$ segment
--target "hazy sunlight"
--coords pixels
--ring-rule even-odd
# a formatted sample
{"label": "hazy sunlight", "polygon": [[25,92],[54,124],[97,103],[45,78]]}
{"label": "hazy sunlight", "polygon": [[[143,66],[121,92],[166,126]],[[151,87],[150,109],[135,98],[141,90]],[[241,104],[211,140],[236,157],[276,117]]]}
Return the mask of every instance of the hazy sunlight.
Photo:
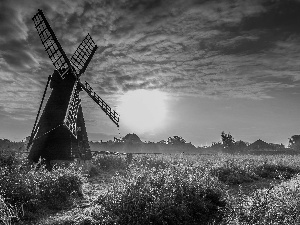
{"label": "hazy sunlight", "polygon": [[162,127],[164,124],[164,120],[166,113],[166,108],[165,103],[166,95],[162,92],[155,90],[151,91],[145,90],[137,90],[128,92],[122,96],[120,105],[118,111],[120,114],[120,120],[123,123],[134,132],[144,132],[153,131],[158,128]]}

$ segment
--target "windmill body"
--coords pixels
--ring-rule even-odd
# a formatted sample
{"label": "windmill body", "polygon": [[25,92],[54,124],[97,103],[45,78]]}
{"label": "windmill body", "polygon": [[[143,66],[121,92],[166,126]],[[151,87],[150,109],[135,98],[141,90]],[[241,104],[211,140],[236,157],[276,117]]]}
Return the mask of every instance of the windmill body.
{"label": "windmill body", "polygon": [[[89,160],[92,156],[88,142],[88,138],[82,109],[79,95],[80,91],[85,90],[88,94],[101,108],[118,127],[119,115],[114,111],[95,93],[87,82],[84,84],[78,79],[84,72],[86,68],[97,48],[89,33],[79,46],[69,61],[55,36],[42,11],[40,9],[33,19],[34,23],[45,49],[55,68],[54,72],[49,80],[52,91],[48,99],[41,116],[39,111],[31,135],[28,146],[29,154],[28,158],[36,163],[41,158],[49,162],[53,160],[70,160],[77,158],[85,160]],[[44,99],[48,84],[47,83],[43,99]],[[40,107],[43,105],[43,100]]]}
{"label": "windmill body", "polygon": [[56,70],[52,76],[50,86],[52,90],[51,94],[47,102],[38,124],[38,130],[34,141],[30,151],[29,158],[34,161],[38,161],[40,157],[49,160],[71,160],[74,158],[80,158],[86,160],[90,159],[91,156],[82,109],[79,102],[76,125],[77,133],[77,138],[71,133],[69,129],[65,126],[64,122],[67,110],[72,93],[73,88],[76,82],[75,78],[70,74],[66,74],[65,79],[62,79]]}

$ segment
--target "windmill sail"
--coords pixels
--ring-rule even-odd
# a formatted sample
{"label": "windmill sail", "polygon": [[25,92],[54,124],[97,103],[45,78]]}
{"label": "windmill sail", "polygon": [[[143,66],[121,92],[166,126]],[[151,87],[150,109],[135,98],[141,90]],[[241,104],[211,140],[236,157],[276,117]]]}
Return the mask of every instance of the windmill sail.
{"label": "windmill sail", "polygon": [[55,68],[60,74],[62,78],[63,78],[68,68],[72,68],[70,63],[66,55],[56,37],[53,31],[41,10],[38,10],[38,12],[32,19],[34,22],[37,31],[48,55],[52,62]]}
{"label": "windmill sail", "polygon": [[77,86],[77,80],[74,85],[70,99],[64,120],[64,125],[68,128],[75,138],[77,138],[77,125],[76,127],[77,122],[78,110],[80,104],[79,91],[80,91]]}
{"label": "windmill sail", "polygon": [[104,100],[95,93],[89,84],[85,81],[85,84],[82,84],[80,81],[79,83],[81,86],[88,94],[101,108],[117,126],[118,128],[119,126],[119,115],[113,110],[111,108]]}
{"label": "windmill sail", "polygon": [[70,60],[73,67],[78,78],[80,77],[80,75],[84,73],[97,48],[97,46],[89,34],[88,34],[78,47]]}

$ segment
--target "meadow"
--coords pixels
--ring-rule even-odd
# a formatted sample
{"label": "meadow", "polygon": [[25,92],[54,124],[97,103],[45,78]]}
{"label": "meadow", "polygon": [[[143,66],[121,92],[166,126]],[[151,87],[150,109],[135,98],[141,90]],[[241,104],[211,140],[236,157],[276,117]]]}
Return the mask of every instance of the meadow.
{"label": "meadow", "polygon": [[160,155],[134,155],[131,162],[123,155],[99,155],[93,158],[88,174],[74,164],[63,167],[56,167],[50,172],[41,167],[31,165],[26,161],[25,156],[14,152],[2,150],[0,156],[0,224],[102,224],[230,224],[300,224],[300,156],[278,155],[266,156],[221,154],[211,155],[164,154]]}

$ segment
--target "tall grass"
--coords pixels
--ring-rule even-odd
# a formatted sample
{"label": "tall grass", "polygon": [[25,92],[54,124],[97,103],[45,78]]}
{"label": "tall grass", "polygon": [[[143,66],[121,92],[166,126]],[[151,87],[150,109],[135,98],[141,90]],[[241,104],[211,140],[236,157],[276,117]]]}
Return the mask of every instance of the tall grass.
{"label": "tall grass", "polygon": [[[66,210],[54,219],[50,217],[42,220],[41,224],[300,224],[300,174],[300,156],[262,156],[221,154],[217,155],[189,155],[181,154],[148,156],[135,154],[130,164],[126,160],[126,156],[110,155],[99,155],[92,160],[93,176],[89,180],[83,176],[81,170],[73,165],[66,167],[56,167],[50,172],[43,168],[37,169],[29,165],[15,153],[0,154],[0,214],[3,224],[10,224],[15,220],[28,220],[32,224],[39,216],[39,210],[44,209]],[[254,188],[245,192],[243,188],[261,182],[272,182],[276,180],[277,184],[269,188]],[[83,210],[74,200],[79,200],[85,198],[90,202]],[[82,190],[82,187],[93,187],[93,190]],[[89,194],[94,196],[84,196],[83,192]],[[111,174],[107,178],[101,174]],[[240,184],[240,192],[235,191]]]}
{"label": "tall grass", "polygon": [[123,171],[127,169],[127,165],[126,161],[125,156],[117,155],[97,155],[93,157],[92,161],[92,165],[93,165],[89,173],[90,176],[95,176],[103,172],[110,172]]}
{"label": "tall grass", "polygon": [[[129,172],[124,176],[117,175],[113,177],[112,183],[106,194],[98,196],[97,205],[109,212],[110,218],[115,218],[114,223],[119,224],[205,224],[220,221],[223,215],[220,209],[225,207],[226,203],[222,195],[223,186],[218,180],[206,173],[195,168],[189,167],[179,167],[168,165],[161,158],[156,162],[150,158],[143,156],[134,159],[135,162],[129,168]],[[101,216],[96,213],[94,217]]]}
{"label": "tall grass", "polygon": [[300,175],[290,180],[274,186],[268,189],[259,189],[251,194],[249,195],[244,195],[242,194],[238,197],[233,197],[229,199],[230,205],[228,215],[225,221],[229,224],[267,224],[265,225],[287,224],[291,225],[300,223]]}
{"label": "tall grass", "polygon": [[[41,209],[61,209],[72,205],[74,199],[82,197],[82,185],[85,181],[85,177],[82,175],[81,170],[73,165],[66,167],[54,167],[52,171],[49,171],[42,167],[38,169],[34,166],[30,165],[22,158],[18,158],[7,161],[7,155],[0,155],[0,161],[4,162],[0,168],[0,186],[1,208],[1,213],[3,213],[5,219],[5,215],[12,215],[17,216],[21,219],[34,219],[35,215]],[[18,209],[17,213],[12,214],[12,209]],[[18,157],[17,155],[9,156],[10,157]]]}
{"label": "tall grass", "polygon": [[0,224],[8,225],[12,224],[12,220],[14,219],[18,219],[18,214],[16,209],[8,203],[5,202],[3,197],[0,194]]}
{"label": "tall grass", "polygon": [[[143,156],[135,156],[132,164],[128,168],[128,172],[125,176],[118,174],[114,177],[107,194],[98,196],[97,206],[109,213],[110,217],[117,224],[212,224],[280,224],[284,223],[293,224],[300,223],[297,219],[300,215],[298,209],[299,191],[298,186],[299,178],[293,178],[299,171],[299,164],[300,158],[296,156],[236,156],[223,154],[218,156],[184,155],[162,155],[157,157]],[[262,189],[252,192],[232,194],[230,186],[225,186],[254,182],[267,179],[271,180],[275,179],[286,180],[292,178],[291,180],[270,189]],[[288,190],[286,186],[293,187],[295,191]],[[100,215],[94,212],[94,218]],[[284,195],[284,200],[278,196]]]}

